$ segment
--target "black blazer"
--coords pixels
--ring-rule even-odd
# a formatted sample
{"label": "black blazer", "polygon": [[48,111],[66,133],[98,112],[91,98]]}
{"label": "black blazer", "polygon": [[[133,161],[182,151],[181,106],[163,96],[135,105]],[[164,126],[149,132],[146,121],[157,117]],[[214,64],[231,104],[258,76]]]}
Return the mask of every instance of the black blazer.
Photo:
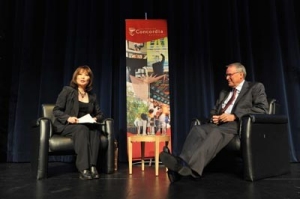
{"label": "black blazer", "polygon": [[[79,107],[78,94],[78,90],[73,88],[69,86],[65,86],[59,94],[54,108],[53,110],[53,114],[55,117],[54,125],[54,129],[57,133],[61,133],[65,127],[67,124],[68,126],[68,121],[67,121],[69,117],[78,117]],[[89,102],[89,113],[90,113],[92,117],[96,117],[97,118],[97,122],[101,122],[102,119],[103,121],[104,116],[101,110],[100,109],[96,96],[94,93],[88,92]]]}
{"label": "black blazer", "polygon": [[[259,113],[263,114],[268,112],[268,104],[267,97],[265,92],[265,88],[263,84],[259,82],[251,82],[245,81],[241,90],[233,106],[232,111],[231,113],[235,115],[238,121],[240,120],[243,115],[250,114],[255,114]],[[228,90],[222,90],[220,93],[219,98],[216,102],[215,106],[214,107],[211,111],[211,116],[214,115],[219,115],[221,111],[222,107],[222,104],[227,97],[230,91]]]}

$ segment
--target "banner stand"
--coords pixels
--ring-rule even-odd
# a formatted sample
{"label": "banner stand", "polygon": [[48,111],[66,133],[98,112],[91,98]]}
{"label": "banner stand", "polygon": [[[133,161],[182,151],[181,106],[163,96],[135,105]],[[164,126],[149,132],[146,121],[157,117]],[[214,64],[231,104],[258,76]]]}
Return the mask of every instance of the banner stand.
{"label": "banner stand", "polygon": [[[167,21],[162,19],[148,20],[147,17],[147,13],[145,13],[145,19],[126,19],[126,84],[127,106],[127,136],[137,135],[146,136],[162,134],[160,135],[171,135],[170,117],[171,113],[170,106],[169,79],[168,48],[167,25]],[[145,156],[154,157],[154,146],[146,146],[146,152]],[[140,157],[140,151],[135,151],[132,158]],[[145,143],[150,145],[152,143]]]}

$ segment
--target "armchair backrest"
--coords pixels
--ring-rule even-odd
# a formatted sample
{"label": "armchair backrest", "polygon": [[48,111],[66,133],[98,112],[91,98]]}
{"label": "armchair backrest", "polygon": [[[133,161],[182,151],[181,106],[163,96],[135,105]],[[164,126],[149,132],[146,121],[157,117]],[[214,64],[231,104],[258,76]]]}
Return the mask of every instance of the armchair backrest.
{"label": "armchair backrest", "polygon": [[55,105],[53,104],[42,104],[42,117],[45,117],[51,119],[52,122],[54,122],[55,118],[53,115],[53,109]]}

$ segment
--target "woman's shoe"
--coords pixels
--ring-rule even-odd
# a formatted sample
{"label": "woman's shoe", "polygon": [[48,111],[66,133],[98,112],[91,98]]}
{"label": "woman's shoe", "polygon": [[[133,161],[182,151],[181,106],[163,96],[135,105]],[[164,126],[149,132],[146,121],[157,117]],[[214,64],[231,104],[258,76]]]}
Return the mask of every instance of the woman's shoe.
{"label": "woman's shoe", "polygon": [[92,178],[91,172],[88,170],[82,170],[84,171],[80,171],[80,173],[79,178],[83,180],[91,180]]}
{"label": "woman's shoe", "polygon": [[91,169],[91,175],[93,179],[99,179],[99,174],[95,166],[92,166]]}

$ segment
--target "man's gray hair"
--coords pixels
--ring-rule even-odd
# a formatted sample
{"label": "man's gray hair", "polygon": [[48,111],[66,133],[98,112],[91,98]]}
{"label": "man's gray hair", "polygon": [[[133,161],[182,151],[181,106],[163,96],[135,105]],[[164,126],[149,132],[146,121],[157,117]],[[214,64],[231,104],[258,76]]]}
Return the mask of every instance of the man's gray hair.
{"label": "man's gray hair", "polygon": [[238,62],[234,63],[232,63],[226,66],[227,68],[231,66],[235,66],[237,70],[237,72],[241,72],[245,75],[244,76],[245,79],[247,74],[245,66]]}

